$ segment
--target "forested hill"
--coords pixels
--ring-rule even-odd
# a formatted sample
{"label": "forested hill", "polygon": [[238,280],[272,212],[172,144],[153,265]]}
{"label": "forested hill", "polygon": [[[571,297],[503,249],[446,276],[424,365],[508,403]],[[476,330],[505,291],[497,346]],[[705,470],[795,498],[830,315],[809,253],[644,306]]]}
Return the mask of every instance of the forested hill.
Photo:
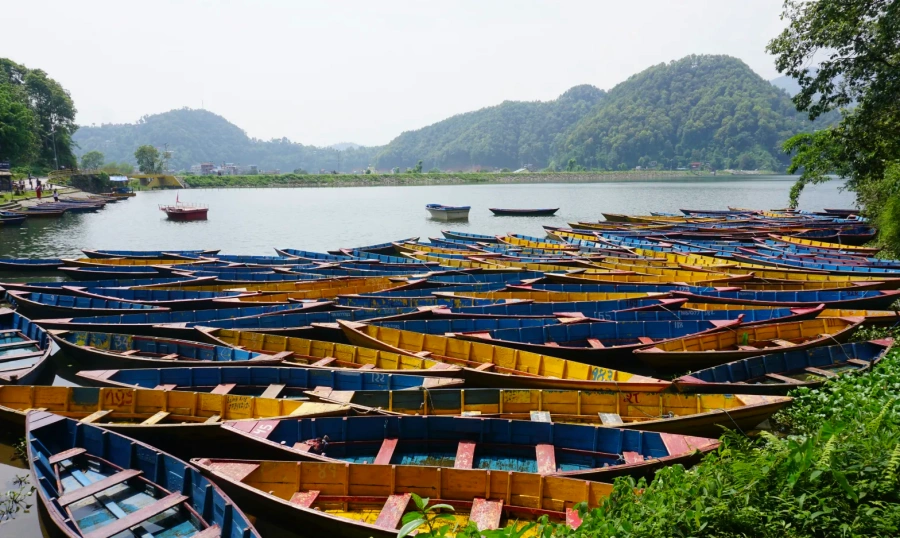
{"label": "forested hill", "polygon": [[605,92],[589,85],[582,85],[570,89],[553,102],[520,102],[508,101],[496,106],[458,115],[415,131],[404,132],[384,148],[377,158],[377,165],[379,169],[411,166],[421,159],[425,168],[456,169],[483,166],[515,169],[528,164],[542,168],[551,160],[551,148],[556,139],[564,133],[603,99]]}
{"label": "forested hill", "polygon": [[227,162],[259,166],[261,170],[278,169],[285,173],[300,168],[316,174],[320,169],[348,172],[363,169],[374,162],[374,156],[381,147],[355,147],[347,145],[346,149],[322,148],[294,143],[285,138],[266,141],[249,138],[245,132],[222,117],[206,110],[195,110],[186,108],[144,117],[135,124],[109,124],[96,127],[81,127],[74,136],[79,155],[94,150],[102,152],[107,161],[134,162],[134,151],[141,145],[148,144],[162,148],[166,143],[171,152],[170,167],[176,170],[185,169],[202,162]]}
{"label": "forested hill", "polygon": [[665,168],[685,166],[692,162],[708,162],[716,169],[730,168],[782,170],[790,160],[780,149],[781,142],[799,132],[813,130],[815,126],[801,113],[797,111],[787,94],[759,76],[740,60],[726,56],[690,56],[677,61],[653,66],[611,89],[601,104],[577,124],[554,153],[559,163],[574,158],[579,165],[609,169],[620,169],[651,165],[654,161]]}

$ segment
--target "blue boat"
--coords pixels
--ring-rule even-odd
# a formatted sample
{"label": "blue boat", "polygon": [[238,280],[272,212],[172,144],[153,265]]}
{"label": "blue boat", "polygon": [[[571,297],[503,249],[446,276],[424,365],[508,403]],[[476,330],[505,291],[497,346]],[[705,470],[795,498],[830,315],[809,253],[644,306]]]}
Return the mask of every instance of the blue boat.
{"label": "blue boat", "polygon": [[283,257],[294,259],[296,264],[296,259],[323,262],[337,262],[358,260],[360,258],[344,255],[335,255],[331,254],[308,251],[293,249],[279,249],[275,248],[276,252]]}
{"label": "blue boat", "polygon": [[744,359],[697,371],[672,381],[681,392],[704,393],[735,392],[742,394],[753,394],[772,395],[783,394],[800,387],[817,387],[829,379],[845,373],[867,369],[882,359],[891,348],[894,342],[891,338],[877,340],[774,353]]}
{"label": "blue boat", "polygon": [[113,315],[131,311],[158,312],[169,310],[166,308],[112,299],[106,299],[68,295],[60,295],[12,290],[7,292],[7,299],[17,310],[31,319],[36,320],[51,318],[69,318],[93,315]]}
{"label": "blue boat", "polygon": [[742,310],[695,310],[687,308],[682,308],[677,310],[663,309],[648,311],[633,310],[629,311],[595,312],[591,314],[586,314],[586,317],[612,321],[671,321],[690,320],[701,321],[724,320],[740,320],[742,327],[765,324],[801,321],[816,318],[824,309],[823,305],[813,308],[765,308]]}
{"label": "blue boat", "polygon": [[259,294],[256,292],[234,291],[198,291],[178,289],[174,290],[152,289],[94,288],[69,288],[74,292],[83,296],[101,299],[112,299],[137,303],[150,306],[163,307],[173,310],[189,310],[212,309],[222,307],[218,300]]}
{"label": "blue boat", "polygon": [[705,303],[734,304],[756,306],[787,307],[815,307],[823,303],[828,308],[838,309],[881,310],[889,309],[890,305],[900,297],[900,290],[880,291],[882,290],[840,291],[820,290],[822,291],[707,291],[696,293],[681,291],[672,292],[673,296],[687,298],[690,302]]}
{"label": "blue boat", "polygon": [[347,253],[360,259],[373,261],[383,265],[434,265],[434,262],[428,262],[411,258],[394,256],[383,255],[374,253],[356,250],[352,250]]}
{"label": "blue boat", "polygon": [[71,278],[77,280],[99,280],[125,278],[151,278],[162,275],[162,272],[153,266],[91,266],[61,267],[57,268]]}
{"label": "blue boat", "polygon": [[431,317],[546,317],[592,317],[599,318],[609,312],[642,310],[659,311],[671,311],[677,314],[686,300],[680,299],[635,298],[622,300],[555,302],[539,303],[528,301],[509,303],[488,301],[485,305],[455,307],[444,310],[430,310]]}
{"label": "blue boat", "polygon": [[223,255],[219,254],[214,257],[218,260],[234,264],[241,264],[265,266],[297,265],[297,259],[280,256],[264,256],[242,255]]}
{"label": "blue boat", "polygon": [[58,534],[71,537],[106,538],[129,535],[139,536],[213,538],[258,538],[259,534],[241,510],[213,483],[208,480],[193,466],[151,446],[102,428],[43,411],[35,411],[28,414],[26,426],[26,444],[32,480],[39,498]]}
{"label": "blue boat", "polygon": [[560,321],[554,318],[454,318],[449,319],[373,320],[368,320],[370,324],[402,331],[409,331],[422,334],[433,334],[444,335],[448,333],[479,333],[504,329],[524,329],[530,327],[543,327],[547,325],[558,325]]}
{"label": "blue boat", "polygon": [[479,234],[459,231],[442,230],[441,232],[445,238],[453,240],[460,240],[477,242],[496,243],[500,242],[496,236]]}
{"label": "blue boat", "polygon": [[592,365],[638,373],[643,370],[638,362],[632,355],[632,351],[677,338],[721,330],[740,325],[738,320],[725,321],[710,320],[706,321],[685,321],[593,322],[558,324],[533,327],[491,330],[478,333],[454,333],[455,338],[488,343],[573,360]]}
{"label": "blue boat", "polygon": [[0,271],[27,272],[52,271],[62,267],[63,263],[61,259],[55,258],[48,259],[18,258],[0,258]]}
{"label": "blue boat", "polygon": [[[415,308],[385,308],[381,309],[345,309],[314,312],[294,312],[271,314],[263,316],[223,319],[188,323],[184,326],[188,328],[199,327],[207,327],[225,329],[243,330],[313,339],[313,331],[309,330],[312,324],[334,323],[338,320],[355,321],[363,321],[376,318],[405,314],[410,316],[421,315],[428,315]],[[341,342],[345,340],[339,330],[328,331],[328,335],[336,341]],[[319,329],[321,334],[325,329]]]}
{"label": "blue boat", "polygon": [[182,277],[174,278],[149,278],[141,279],[123,278],[95,281],[81,281],[31,282],[27,283],[7,282],[0,283],[3,289],[7,291],[11,290],[44,293],[63,294],[75,294],[64,288],[69,287],[100,287],[104,288],[117,287],[138,287],[142,286],[155,287],[162,287],[169,286],[178,287],[188,283],[201,284],[215,279],[211,277],[204,278]]}
{"label": "blue boat", "polygon": [[[235,324],[243,323],[246,318],[264,317],[288,313],[315,312],[332,308],[333,302],[289,303],[267,306],[255,306],[188,311],[135,312],[115,315],[91,316],[46,320],[41,320],[41,326],[47,329],[66,330],[76,330],[94,332],[105,332],[169,338],[197,339],[197,333],[192,327],[199,325],[209,326],[219,320]],[[336,312],[352,312],[347,309]]]}
{"label": "blue boat", "polygon": [[394,241],[352,248],[350,249],[340,249],[336,251],[329,251],[330,253],[337,254],[342,253],[347,250],[352,250],[368,252],[378,254],[390,255],[395,253],[394,243],[418,242],[419,237],[409,237],[407,238],[399,239]]}
{"label": "blue boat", "polygon": [[24,316],[9,309],[0,308],[0,384],[29,385],[36,384],[49,362],[50,346],[50,339],[43,329]]}
{"label": "blue boat", "polygon": [[83,366],[90,368],[168,368],[181,366],[200,367],[243,365],[279,365],[282,361],[282,357],[278,355],[272,356],[229,347],[183,340],[83,331],[62,331],[50,330],[49,335],[67,357],[73,359]]}
{"label": "blue boat", "polygon": [[272,398],[309,399],[304,392],[319,387],[325,387],[335,390],[395,390],[427,388],[448,388],[463,383],[460,379],[430,377],[415,375],[377,373],[336,368],[329,369],[319,368],[277,367],[262,366],[246,367],[233,366],[228,367],[97,370],[81,370],[75,375],[90,385],[150,388],[163,387],[167,390],[258,396]]}
{"label": "blue boat", "polygon": [[176,275],[189,275],[197,277],[204,277],[215,276],[217,284],[250,284],[270,282],[300,282],[328,278],[324,275],[304,273],[286,273],[262,272],[208,271],[200,270],[187,273],[175,272]]}
{"label": "blue boat", "polygon": [[140,250],[81,250],[89,258],[117,258],[140,259],[170,259],[174,260],[195,259],[202,257],[214,257],[218,254],[219,250],[182,250],[162,251]]}
{"label": "blue boat", "polygon": [[309,419],[284,419],[261,422],[266,428],[258,428],[256,424],[226,422],[222,427],[234,435],[235,441],[281,451],[283,460],[336,461],[382,465],[403,465],[465,469],[489,469],[493,471],[528,473],[604,481],[623,475],[648,476],[662,466],[678,463],[689,465],[720,445],[715,439],[577,424],[534,422],[496,418],[437,416],[353,416]]}
{"label": "blue boat", "polygon": [[425,296],[412,297],[406,296],[399,297],[395,296],[386,296],[342,295],[337,297],[338,305],[360,308],[407,308],[431,306],[444,306],[452,308],[458,308],[462,306],[480,306],[498,304],[506,300],[478,299],[463,297],[447,297]]}

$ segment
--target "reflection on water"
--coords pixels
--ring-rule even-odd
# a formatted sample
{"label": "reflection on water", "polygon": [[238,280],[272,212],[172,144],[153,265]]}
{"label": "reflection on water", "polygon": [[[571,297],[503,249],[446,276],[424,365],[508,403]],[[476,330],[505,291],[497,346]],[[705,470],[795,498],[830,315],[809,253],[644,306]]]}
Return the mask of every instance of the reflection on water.
{"label": "reflection on water", "polygon": [[[65,215],[62,219],[32,219],[20,228],[0,228],[0,256],[78,256],[80,249],[193,249],[220,248],[226,253],[272,255],[272,247],[323,250],[385,242],[411,236],[439,236],[441,229],[457,229],[474,232],[498,234],[514,231],[530,235],[543,235],[542,225],[565,226],[567,222],[602,219],[600,212],[626,213],[677,212],[679,208],[702,209],[724,209],[729,205],[760,208],[784,207],[794,178],[786,176],[772,176],[749,179],[707,178],[675,180],[563,184],[511,184],[395,187],[272,189],[198,189],[179,192],[180,201],[209,204],[209,221],[187,222],[168,222],[157,205],[174,202],[176,192],[169,191],[139,192],[137,197],[109,205],[98,213]],[[840,182],[836,181],[806,188],[801,199],[801,209],[852,206],[853,194],[839,191]],[[473,206],[468,221],[444,222],[431,220],[424,206],[429,203]],[[495,217],[489,212],[488,207],[516,208],[561,207],[554,217]]]}

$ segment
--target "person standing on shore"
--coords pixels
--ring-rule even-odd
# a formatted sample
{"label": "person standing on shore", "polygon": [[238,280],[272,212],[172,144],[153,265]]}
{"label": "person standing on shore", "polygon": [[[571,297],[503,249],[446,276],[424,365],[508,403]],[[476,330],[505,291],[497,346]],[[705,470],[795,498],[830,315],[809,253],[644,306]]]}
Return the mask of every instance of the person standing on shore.
{"label": "person standing on shore", "polygon": [[35,188],[36,196],[39,201],[41,200],[42,190],[40,182],[39,181],[37,185]]}
{"label": "person standing on shore", "polygon": [[58,191],[57,189],[53,189],[53,196],[54,202],[59,202],[59,198]]}

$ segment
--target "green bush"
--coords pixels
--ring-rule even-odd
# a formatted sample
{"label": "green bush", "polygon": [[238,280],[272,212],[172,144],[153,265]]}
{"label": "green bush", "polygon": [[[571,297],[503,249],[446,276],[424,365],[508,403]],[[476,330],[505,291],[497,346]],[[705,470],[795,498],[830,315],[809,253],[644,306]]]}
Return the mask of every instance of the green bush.
{"label": "green bush", "polygon": [[85,192],[96,193],[109,192],[112,188],[112,183],[109,178],[108,174],[104,172],[93,174],[77,174],[70,176],[68,183],[69,185]]}

